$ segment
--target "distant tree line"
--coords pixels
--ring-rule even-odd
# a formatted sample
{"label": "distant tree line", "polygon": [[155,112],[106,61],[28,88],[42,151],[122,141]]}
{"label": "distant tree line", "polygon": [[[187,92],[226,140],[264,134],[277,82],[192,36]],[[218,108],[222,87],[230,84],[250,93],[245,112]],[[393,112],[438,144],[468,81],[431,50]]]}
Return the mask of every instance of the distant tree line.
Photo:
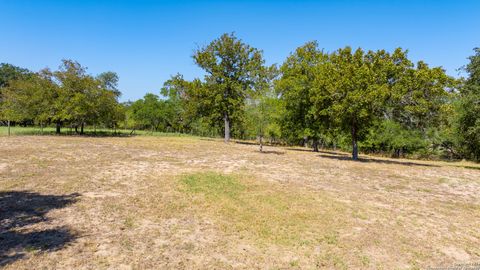
{"label": "distant tree line", "polygon": [[1,106],[0,117],[9,125],[13,122],[26,125],[35,124],[42,128],[48,125],[55,125],[57,134],[61,132],[61,128],[68,126],[74,128],[77,133],[83,134],[85,125],[99,126],[98,125],[115,127],[125,116],[124,107],[117,101],[120,93],[117,88],[118,76],[112,72],[107,72],[94,76],[88,75],[85,68],[78,63],[70,60],[64,60],[58,71],[44,69],[36,73],[7,64],[0,64],[0,81],[1,93],[0,98]]}
{"label": "distant tree line", "polygon": [[42,70],[36,73],[7,64],[0,65],[0,120],[20,124],[55,125],[59,133],[61,127],[70,126],[82,134],[84,125],[157,131],[189,133],[202,136],[223,136],[226,142],[233,138],[258,140],[261,148],[264,142],[309,146],[315,151],[324,148],[350,150],[354,159],[358,159],[359,148],[368,153],[378,153],[395,157],[405,156],[480,159],[480,49],[476,49],[464,69],[468,77],[458,79],[448,76],[442,68],[429,66],[423,61],[414,63],[408,58],[407,51],[397,48],[392,53],[384,50],[368,51],[347,47],[331,52],[322,51],[316,42],[309,42],[292,52],[281,66],[266,66],[262,51],[252,47],[231,34],[225,34],[205,46],[197,49],[193,56],[194,62],[206,72],[203,78],[187,80],[179,73],[166,81],[158,96],[149,92],[144,98],[133,102],[119,103],[118,76],[111,71],[94,76],[87,74],[85,68],[73,61],[64,60],[58,71]]}

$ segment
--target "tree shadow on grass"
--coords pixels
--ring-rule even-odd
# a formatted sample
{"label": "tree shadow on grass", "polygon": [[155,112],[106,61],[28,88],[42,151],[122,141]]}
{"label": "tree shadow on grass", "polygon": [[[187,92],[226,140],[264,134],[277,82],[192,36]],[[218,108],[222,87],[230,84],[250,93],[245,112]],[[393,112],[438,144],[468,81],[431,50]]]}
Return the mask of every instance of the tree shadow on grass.
{"label": "tree shadow on grass", "polygon": [[32,131],[24,131],[17,133],[13,134],[16,136],[67,136],[71,137],[75,136],[80,137],[130,137],[137,136],[136,134],[132,134],[124,132],[117,132],[117,133],[105,131],[99,131],[95,132],[91,131],[87,131],[82,134],[68,131],[63,131],[59,134],[58,134],[54,131],[45,131],[43,132],[35,130],[30,130]]}
{"label": "tree shadow on grass", "polygon": [[237,144],[250,145],[259,145],[259,144],[255,142],[241,141],[233,141]]}
{"label": "tree shadow on grass", "polygon": [[[408,166],[415,166],[436,167],[441,167],[437,165],[423,163],[419,163],[407,161],[398,161],[386,159],[380,159],[368,157],[366,158],[359,158],[356,162],[369,163],[391,164],[392,164]],[[348,160],[352,161],[352,159],[350,155],[341,154],[337,153],[323,152],[323,154],[321,154],[317,155],[322,158],[326,158],[340,160]]]}
{"label": "tree shadow on grass", "polygon": [[286,152],[271,150],[262,150],[264,151],[259,152],[261,151],[258,151],[259,153],[264,154],[271,154],[280,155],[284,155],[285,153]]}
{"label": "tree shadow on grass", "polygon": [[287,148],[287,150],[303,152],[320,153],[336,156],[346,156],[345,154],[332,151],[322,150],[314,151],[313,149],[307,148],[301,149],[303,148]]}
{"label": "tree shadow on grass", "polygon": [[287,148],[287,150],[295,151],[304,152],[314,152],[313,149],[314,148]]}
{"label": "tree shadow on grass", "polygon": [[76,238],[75,234],[68,228],[64,226],[39,230],[38,227],[44,226],[48,225],[49,218],[46,215],[50,210],[62,208],[67,206],[77,201],[78,194],[62,195],[44,195],[37,193],[21,191],[7,191],[5,192],[0,192],[0,267],[7,265],[26,256],[28,252],[36,251],[47,252],[58,250],[65,246]]}

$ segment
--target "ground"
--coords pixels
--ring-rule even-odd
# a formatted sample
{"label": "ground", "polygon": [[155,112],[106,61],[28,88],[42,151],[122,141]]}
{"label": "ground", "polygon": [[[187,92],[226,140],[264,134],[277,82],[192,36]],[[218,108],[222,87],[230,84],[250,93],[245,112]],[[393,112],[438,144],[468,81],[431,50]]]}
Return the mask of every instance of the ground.
{"label": "ground", "polygon": [[315,153],[304,148],[266,147],[266,153],[260,153],[257,146],[249,143],[225,143],[213,139],[190,137],[150,137],[2,136],[0,142],[0,266],[9,269],[84,269],[378,269],[415,269],[480,261],[480,165],[464,162],[456,163],[389,159],[363,156],[360,162],[349,161],[347,153],[325,151]]}

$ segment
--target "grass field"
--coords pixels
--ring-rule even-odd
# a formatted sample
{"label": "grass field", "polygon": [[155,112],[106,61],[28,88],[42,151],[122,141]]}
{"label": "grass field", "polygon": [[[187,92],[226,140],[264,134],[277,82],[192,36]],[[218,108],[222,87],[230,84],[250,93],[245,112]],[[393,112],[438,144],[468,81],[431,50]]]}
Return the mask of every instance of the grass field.
{"label": "grass field", "polygon": [[[177,136],[191,136],[186,134],[176,133],[154,132],[142,130],[134,130],[133,133],[131,129],[115,129],[117,130],[101,128],[94,129],[91,127],[86,127],[84,130],[85,133],[84,136],[101,137],[118,137],[135,135],[136,136],[170,136],[168,137]],[[56,131],[54,127],[46,127],[42,130],[39,126],[31,127],[12,126],[10,128],[10,132],[12,136],[16,136],[35,135],[58,135],[54,133]],[[66,135],[69,136],[73,135],[77,135],[73,129],[63,127],[60,136]],[[0,126],[0,136],[8,136],[8,128],[5,126]]]}
{"label": "grass field", "polygon": [[266,153],[259,153],[256,145],[241,143],[225,144],[218,140],[183,136],[90,137],[70,136],[1,136],[0,141],[0,267],[11,269],[149,269],[419,269],[480,261],[480,168],[479,164],[400,160],[361,156],[361,162],[349,161],[347,153],[324,151],[314,153],[302,148],[266,147]]}

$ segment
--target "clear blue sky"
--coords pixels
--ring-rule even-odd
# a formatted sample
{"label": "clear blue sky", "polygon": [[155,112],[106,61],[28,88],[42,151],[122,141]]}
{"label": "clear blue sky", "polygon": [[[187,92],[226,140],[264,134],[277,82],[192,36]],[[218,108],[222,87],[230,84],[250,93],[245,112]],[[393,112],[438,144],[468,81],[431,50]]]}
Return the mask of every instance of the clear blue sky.
{"label": "clear blue sky", "polygon": [[28,68],[36,71],[45,67],[56,69],[63,58],[73,59],[88,67],[90,73],[95,74],[105,71],[116,71],[120,77],[120,87],[123,93],[122,100],[132,100],[140,98],[147,92],[158,93],[164,81],[177,72],[184,74],[187,80],[204,75],[194,64],[191,57],[194,49],[205,44],[224,33],[233,31],[243,40],[253,46],[263,50],[268,64],[280,63],[297,47],[311,40],[316,40],[328,52],[347,45],[369,49],[382,49],[392,50],[396,47],[408,49],[413,60],[424,60],[432,66],[443,66],[450,75],[458,76],[456,69],[465,64],[474,47],[480,47],[480,1],[292,1],[90,1],[50,1],[0,0],[0,61]]}

